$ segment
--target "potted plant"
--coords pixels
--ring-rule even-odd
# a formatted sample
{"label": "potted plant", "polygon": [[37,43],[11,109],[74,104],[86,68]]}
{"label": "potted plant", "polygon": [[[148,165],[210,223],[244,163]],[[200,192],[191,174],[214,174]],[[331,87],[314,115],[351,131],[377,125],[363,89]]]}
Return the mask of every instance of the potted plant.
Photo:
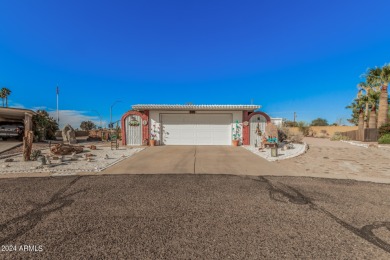
{"label": "potted plant", "polygon": [[156,144],[156,140],[159,133],[159,128],[155,125],[157,124],[153,124],[151,130],[150,136],[150,140],[149,142],[150,146],[155,146]]}
{"label": "potted plant", "polygon": [[240,141],[241,133],[241,127],[237,120],[236,123],[234,127],[233,126],[232,131],[233,135],[232,133],[233,138],[232,143],[233,146],[238,146]]}

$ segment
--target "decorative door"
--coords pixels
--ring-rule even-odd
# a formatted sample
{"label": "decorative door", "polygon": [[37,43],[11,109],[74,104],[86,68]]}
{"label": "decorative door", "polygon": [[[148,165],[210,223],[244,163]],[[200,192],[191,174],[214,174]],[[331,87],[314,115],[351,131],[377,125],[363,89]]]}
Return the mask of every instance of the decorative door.
{"label": "decorative door", "polygon": [[142,145],[142,120],[140,116],[136,115],[130,115],[125,119],[126,133],[126,144],[129,145]]}
{"label": "decorative door", "polygon": [[266,119],[263,115],[257,114],[258,115],[253,115],[250,119],[250,145],[252,146],[259,147],[261,142],[262,135],[266,134],[265,133],[266,123]]}

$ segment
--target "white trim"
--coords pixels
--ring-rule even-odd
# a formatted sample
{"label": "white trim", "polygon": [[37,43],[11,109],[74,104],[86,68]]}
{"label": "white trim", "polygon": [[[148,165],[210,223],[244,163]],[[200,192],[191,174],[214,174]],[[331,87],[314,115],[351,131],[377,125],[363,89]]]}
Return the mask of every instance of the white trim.
{"label": "white trim", "polygon": [[164,104],[160,105],[156,104],[140,104],[136,105],[133,105],[131,109],[140,111],[145,110],[211,110],[216,111],[214,110],[226,111],[226,110],[230,111],[235,110],[235,111],[240,110],[244,110],[253,111],[260,108],[262,106],[256,105],[168,105]]}

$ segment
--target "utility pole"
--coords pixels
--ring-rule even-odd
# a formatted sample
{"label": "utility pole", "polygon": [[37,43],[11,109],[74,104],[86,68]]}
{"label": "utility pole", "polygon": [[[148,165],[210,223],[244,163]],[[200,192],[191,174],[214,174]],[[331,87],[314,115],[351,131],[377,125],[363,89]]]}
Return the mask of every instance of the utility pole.
{"label": "utility pole", "polygon": [[294,112],[294,120],[293,121],[295,126],[296,120],[296,116],[297,118],[296,112]]}
{"label": "utility pole", "polygon": [[57,122],[59,125],[59,88],[57,84],[56,91],[57,105]]}

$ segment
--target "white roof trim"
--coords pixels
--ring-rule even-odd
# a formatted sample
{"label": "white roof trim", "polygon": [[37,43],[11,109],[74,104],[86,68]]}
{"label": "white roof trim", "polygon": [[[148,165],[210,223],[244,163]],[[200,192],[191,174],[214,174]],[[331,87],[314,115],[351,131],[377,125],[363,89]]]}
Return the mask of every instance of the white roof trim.
{"label": "white roof trim", "polygon": [[256,105],[177,105],[179,104],[174,105],[170,105],[164,104],[160,105],[156,104],[138,104],[131,107],[133,108],[131,109],[140,111],[145,110],[244,110],[253,111],[260,108],[262,106]]}

